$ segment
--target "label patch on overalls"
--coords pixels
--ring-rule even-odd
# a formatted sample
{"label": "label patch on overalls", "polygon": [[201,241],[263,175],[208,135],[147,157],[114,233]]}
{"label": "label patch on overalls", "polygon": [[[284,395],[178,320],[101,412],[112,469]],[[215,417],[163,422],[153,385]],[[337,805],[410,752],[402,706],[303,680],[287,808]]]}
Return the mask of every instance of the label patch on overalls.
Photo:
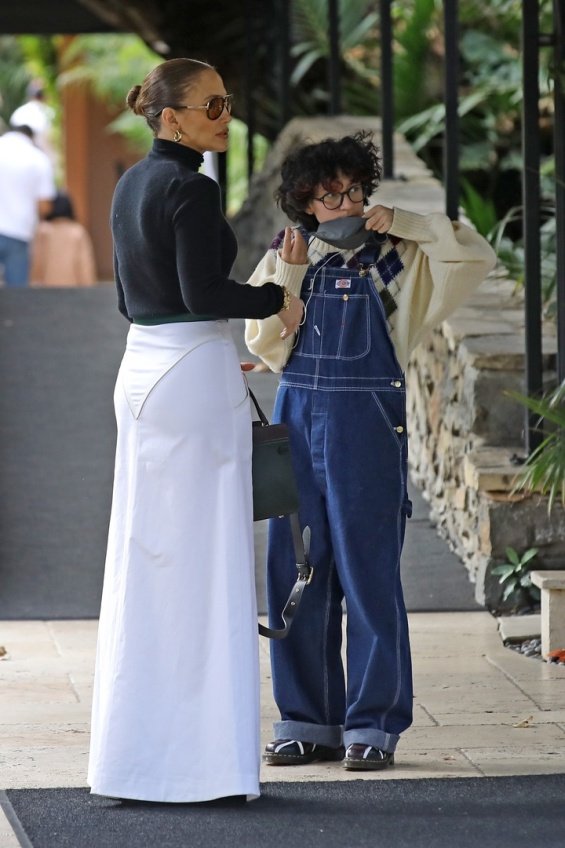
{"label": "label patch on overalls", "polygon": [[335,288],[338,289],[346,289],[351,287],[351,280],[346,278],[341,278],[343,279],[337,279],[335,282]]}

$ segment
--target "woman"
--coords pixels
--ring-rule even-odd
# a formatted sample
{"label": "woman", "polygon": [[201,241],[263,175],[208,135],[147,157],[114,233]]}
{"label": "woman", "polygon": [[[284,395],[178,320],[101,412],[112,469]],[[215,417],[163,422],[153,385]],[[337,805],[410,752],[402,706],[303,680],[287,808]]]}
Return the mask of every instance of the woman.
{"label": "woman", "polygon": [[89,782],[94,794],[151,801],[187,802],[259,794],[258,667],[253,552],[251,476],[251,416],[246,387],[226,318],[280,316],[282,329],[295,330],[302,316],[302,302],[274,282],[259,290],[228,278],[236,253],[236,239],[221,212],[218,185],[198,171],[205,151],[224,152],[228,146],[231,100],[221,78],[211,66],[184,58],[159,64],[126,98],[131,110],[145,117],[156,137],[149,155],[126,172],[116,186],[111,215],[119,309],[132,324],[114,395],[118,429],[114,492],[99,630],[93,708]]}
{"label": "woman", "polygon": [[85,227],[75,220],[74,209],[70,198],[65,192],[58,192],[53,202],[51,212],[38,225],[34,239],[32,250],[32,262],[30,276],[30,285],[37,287],[87,287],[96,285],[96,271],[92,241]]}
{"label": "woman", "polygon": [[[407,491],[407,445],[404,372],[414,347],[474,291],[494,265],[496,257],[487,242],[473,230],[438,213],[424,216],[379,205],[365,209],[381,178],[380,159],[369,134],[363,133],[296,147],[282,163],[278,200],[287,217],[299,223],[308,245],[295,237],[296,250],[289,250],[279,234],[250,280],[259,287],[268,279],[282,280],[306,301],[306,315],[297,338],[282,339],[270,320],[246,322],[247,347],[282,375],[272,420],[288,423],[299,494],[301,523],[310,527],[314,577],[288,639],[271,644],[274,695],[282,718],[274,725],[274,738],[265,749],[266,764],[300,766],[315,761],[342,761],[346,770],[380,770],[392,767],[399,738],[412,722],[412,679],[408,625],[399,573],[406,518],[412,513]],[[269,609],[276,613],[291,587],[296,569],[287,519],[270,522],[267,576]],[[342,665],[342,599],[347,603],[347,675]]]}

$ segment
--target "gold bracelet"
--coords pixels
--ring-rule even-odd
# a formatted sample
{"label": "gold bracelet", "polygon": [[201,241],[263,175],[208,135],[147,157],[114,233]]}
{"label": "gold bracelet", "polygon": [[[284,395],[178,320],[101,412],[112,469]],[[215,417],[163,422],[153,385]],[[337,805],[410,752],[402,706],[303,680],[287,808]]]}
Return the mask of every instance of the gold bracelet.
{"label": "gold bracelet", "polygon": [[282,309],[288,310],[290,308],[291,298],[291,294],[289,290],[284,286],[282,286],[283,296],[283,304]]}

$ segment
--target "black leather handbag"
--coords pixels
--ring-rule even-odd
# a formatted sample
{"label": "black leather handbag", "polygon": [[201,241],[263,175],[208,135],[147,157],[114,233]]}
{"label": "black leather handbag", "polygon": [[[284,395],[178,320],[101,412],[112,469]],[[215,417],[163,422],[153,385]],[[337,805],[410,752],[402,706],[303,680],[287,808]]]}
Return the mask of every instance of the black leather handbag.
{"label": "black leather handbag", "polygon": [[253,448],[252,461],[253,505],[254,521],[289,516],[295,553],[298,577],[282,612],[281,617],[284,623],[284,628],[276,630],[259,624],[260,634],[273,639],[281,639],[287,636],[305,587],[312,581],[313,571],[308,560],[310,536],[310,530],[308,526],[301,532],[298,516],[299,499],[292,463],[290,444],[287,424],[270,424],[252,391],[249,388],[249,394],[260,419],[253,422]]}
{"label": "black leather handbag", "polygon": [[292,464],[288,427],[284,423],[270,424],[252,391],[248,391],[260,419],[253,422],[253,443],[252,466],[253,492],[253,512],[255,521],[297,513],[299,504],[298,495]]}

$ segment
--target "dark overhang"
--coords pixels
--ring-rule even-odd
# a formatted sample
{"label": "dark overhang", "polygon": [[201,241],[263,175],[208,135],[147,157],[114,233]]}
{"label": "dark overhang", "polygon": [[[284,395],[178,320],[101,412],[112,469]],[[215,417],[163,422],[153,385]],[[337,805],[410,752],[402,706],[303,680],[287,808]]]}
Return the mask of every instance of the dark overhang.
{"label": "dark overhang", "polygon": [[76,0],[20,0],[4,0],[0,5],[0,35],[14,34],[45,34],[105,33],[115,31],[118,27],[103,19],[90,8]]}

